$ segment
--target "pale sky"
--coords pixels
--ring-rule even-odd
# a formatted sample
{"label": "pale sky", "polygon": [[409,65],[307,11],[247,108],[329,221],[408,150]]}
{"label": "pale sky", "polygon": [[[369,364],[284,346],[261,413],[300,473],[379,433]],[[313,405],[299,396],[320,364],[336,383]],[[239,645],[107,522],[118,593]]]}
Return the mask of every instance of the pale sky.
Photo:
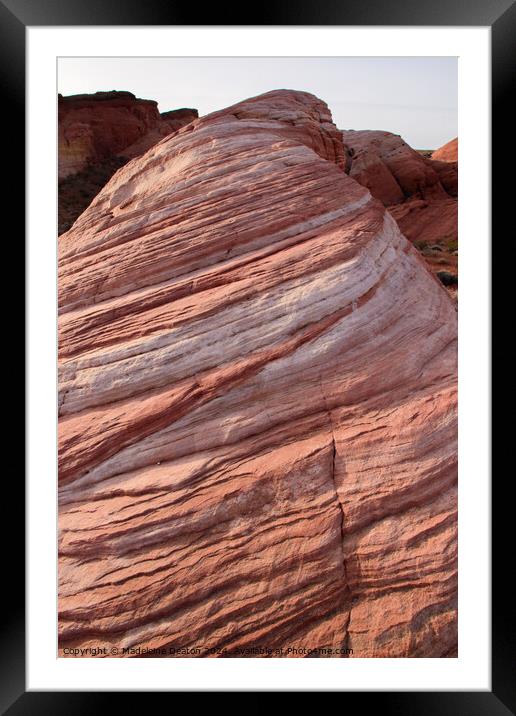
{"label": "pale sky", "polygon": [[457,136],[457,57],[403,57],[267,58],[263,57],[225,58],[105,58],[60,58],[58,62],[58,91],[64,95],[113,90],[128,90],[140,98],[157,100],[160,112],[182,107],[197,108],[201,116],[272,89],[296,89],[313,93],[329,105],[336,125],[341,129],[379,129],[399,134],[415,149],[435,149]]}

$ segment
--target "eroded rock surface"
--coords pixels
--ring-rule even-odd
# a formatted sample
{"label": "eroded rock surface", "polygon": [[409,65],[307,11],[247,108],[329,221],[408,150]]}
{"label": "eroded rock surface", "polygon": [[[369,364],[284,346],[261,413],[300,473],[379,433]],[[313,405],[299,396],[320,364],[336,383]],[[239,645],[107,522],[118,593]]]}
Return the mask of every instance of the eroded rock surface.
{"label": "eroded rock surface", "polygon": [[310,94],[278,90],[196,120],[121,168],[59,243],[59,406],[59,648],[117,647],[123,657],[151,648],[153,656],[171,656],[169,649],[215,649],[215,655],[257,655],[252,650],[283,650],[282,656],[306,656],[309,649],[333,649],[333,657],[435,657],[456,655],[456,314],[449,298],[382,204],[346,172],[347,152],[326,105]]}

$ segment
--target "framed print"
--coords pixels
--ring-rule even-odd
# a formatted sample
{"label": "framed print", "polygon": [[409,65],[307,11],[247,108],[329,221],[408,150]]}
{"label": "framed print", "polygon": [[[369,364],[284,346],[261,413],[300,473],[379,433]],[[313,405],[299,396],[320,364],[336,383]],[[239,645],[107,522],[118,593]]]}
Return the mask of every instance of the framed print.
{"label": "framed print", "polygon": [[[206,24],[191,24],[191,10],[159,3],[50,4],[10,0],[2,3],[2,69],[9,107],[13,175],[23,172],[19,149],[26,141],[27,389],[26,573],[14,579],[4,635],[3,709],[12,715],[47,707],[55,713],[73,713],[108,703],[120,691],[345,691],[396,713],[510,713],[515,707],[510,651],[512,614],[505,590],[491,590],[491,567],[501,570],[508,520],[492,518],[491,499],[502,495],[491,488],[491,221],[510,205],[507,185],[495,183],[509,130],[506,100],[514,78],[514,7],[511,2],[425,5],[349,3],[338,9],[304,3],[293,11],[271,6],[247,20],[206,15]],[[10,499],[16,521],[22,523],[20,495]],[[24,557],[14,548],[8,557],[19,570]]]}

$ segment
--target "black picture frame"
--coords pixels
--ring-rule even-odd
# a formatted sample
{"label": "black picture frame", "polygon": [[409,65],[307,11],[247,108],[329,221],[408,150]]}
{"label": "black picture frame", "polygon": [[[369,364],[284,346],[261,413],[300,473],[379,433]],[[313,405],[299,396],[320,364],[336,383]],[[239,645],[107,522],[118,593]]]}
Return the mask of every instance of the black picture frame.
{"label": "black picture frame", "polygon": [[[510,95],[515,83],[516,6],[512,0],[421,0],[417,3],[412,0],[300,0],[296,3],[276,2],[253,6],[252,16],[246,17],[243,8],[225,7],[219,4],[196,6],[171,0],[0,0],[0,72],[4,109],[4,149],[12,153],[8,160],[9,208],[19,217],[18,230],[25,212],[23,192],[25,167],[24,157],[25,135],[25,31],[28,26],[105,25],[281,25],[490,26],[492,34],[492,231],[501,243],[496,252],[492,250],[493,302],[501,311],[493,311],[492,328],[503,320],[500,282],[506,286],[508,263],[502,244],[511,238],[502,234],[502,228],[511,226],[508,214],[512,207],[510,192],[514,193],[513,183],[503,181],[513,129]],[[444,716],[457,714],[501,716],[516,712],[516,682],[514,598],[510,586],[510,558],[506,546],[512,542],[512,521],[503,511],[513,506],[504,495],[505,483],[511,481],[510,470],[504,470],[498,482],[493,481],[492,552],[493,584],[492,599],[492,691],[414,692],[346,692],[343,708],[353,710],[374,709],[383,714],[440,715]],[[55,716],[121,709],[120,692],[25,692],[25,614],[24,539],[22,529],[25,509],[23,479],[14,465],[4,477],[4,507],[12,519],[12,529],[5,527],[3,608],[0,636],[0,709],[11,716],[48,711]],[[500,454],[509,443],[509,425],[505,422],[492,438],[493,455]],[[493,360],[498,361],[499,375],[511,377],[510,356],[506,346],[492,353]],[[150,709],[147,697],[131,692],[132,708]],[[10,233],[11,241],[22,239]],[[203,23],[195,22],[202,14]]]}

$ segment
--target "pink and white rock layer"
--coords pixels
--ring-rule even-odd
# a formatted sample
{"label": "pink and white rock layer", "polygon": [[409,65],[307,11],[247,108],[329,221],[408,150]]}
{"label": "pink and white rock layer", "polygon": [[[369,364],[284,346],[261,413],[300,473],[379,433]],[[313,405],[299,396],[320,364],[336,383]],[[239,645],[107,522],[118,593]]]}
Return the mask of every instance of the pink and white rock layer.
{"label": "pink and white rock layer", "polygon": [[194,121],[119,170],[59,242],[59,482],[59,648],[96,646],[143,649],[212,648],[229,656],[242,655],[244,649],[307,649],[333,649],[336,657],[435,657],[456,655],[456,361],[457,317],[450,299],[378,200],[346,173],[346,149],[325,104],[310,94],[277,90]]}

